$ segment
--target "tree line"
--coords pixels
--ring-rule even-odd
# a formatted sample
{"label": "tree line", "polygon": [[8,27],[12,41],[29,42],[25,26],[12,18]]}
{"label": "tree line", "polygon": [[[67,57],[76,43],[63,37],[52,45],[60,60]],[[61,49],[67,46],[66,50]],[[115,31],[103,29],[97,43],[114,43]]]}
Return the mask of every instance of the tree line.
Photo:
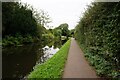
{"label": "tree line", "polygon": [[5,46],[18,45],[28,43],[35,42],[39,40],[41,40],[42,36],[42,34],[47,33],[47,31],[45,27],[46,24],[50,22],[50,18],[49,15],[42,10],[38,11],[31,6],[27,4],[24,4],[20,2],[2,2],[2,38],[3,36],[2,45]]}
{"label": "tree line", "polygon": [[72,31],[68,30],[69,25],[66,23],[61,24],[61,25],[54,29],[46,29],[46,27],[50,28],[48,24],[49,22],[50,24],[51,20],[49,14],[43,10],[38,11],[38,10],[27,4],[24,4],[20,2],[2,2],[2,39],[3,37],[2,43],[3,47],[6,46],[14,46],[28,43],[35,42],[43,40],[47,41],[47,40],[51,41],[55,38],[56,39],[61,39],[61,36],[66,36],[66,38],[70,37],[71,32]]}

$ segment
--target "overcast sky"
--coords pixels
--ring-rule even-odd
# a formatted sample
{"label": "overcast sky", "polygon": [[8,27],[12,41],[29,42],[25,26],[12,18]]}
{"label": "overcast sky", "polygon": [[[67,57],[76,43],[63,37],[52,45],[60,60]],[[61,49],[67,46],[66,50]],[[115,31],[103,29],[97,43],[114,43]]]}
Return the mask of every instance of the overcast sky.
{"label": "overcast sky", "polygon": [[76,25],[83,13],[87,7],[87,5],[88,5],[94,0],[21,0],[22,2],[30,4],[32,6],[37,9],[41,9],[45,11],[46,13],[47,11],[50,17],[51,17],[52,21],[49,25],[54,27],[58,27],[60,24],[64,23],[68,23],[69,25],[69,29],[71,29],[75,28]]}

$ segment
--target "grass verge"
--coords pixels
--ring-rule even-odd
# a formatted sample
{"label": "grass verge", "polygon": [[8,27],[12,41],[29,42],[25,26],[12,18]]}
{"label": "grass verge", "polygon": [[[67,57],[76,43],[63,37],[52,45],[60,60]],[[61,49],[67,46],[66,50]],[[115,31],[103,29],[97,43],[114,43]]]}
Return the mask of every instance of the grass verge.
{"label": "grass verge", "polygon": [[70,45],[71,40],[68,40],[60,49],[54,56],[44,63],[42,64],[36,65],[34,70],[28,75],[28,79],[33,80],[31,79],[40,78],[61,78],[62,76],[62,74],[64,67],[67,57]]}

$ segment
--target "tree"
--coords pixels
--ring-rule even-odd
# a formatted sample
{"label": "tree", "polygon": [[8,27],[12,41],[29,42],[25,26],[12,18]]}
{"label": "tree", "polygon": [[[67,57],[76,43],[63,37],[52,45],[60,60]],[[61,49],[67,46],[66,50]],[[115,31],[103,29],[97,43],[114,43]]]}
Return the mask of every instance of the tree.
{"label": "tree", "polygon": [[51,21],[50,17],[49,17],[48,13],[43,10],[38,10],[40,11],[34,10],[34,14],[35,18],[38,23],[39,24],[44,27],[46,27],[50,28],[48,25],[48,23],[52,22]]}
{"label": "tree", "polygon": [[60,29],[55,29],[54,28],[53,33],[57,38],[57,36],[60,37],[62,36],[62,30]]}
{"label": "tree", "polygon": [[68,29],[69,25],[66,23],[61,24],[58,28],[60,28],[62,32],[62,36],[67,36],[68,38],[69,34],[69,30]]}
{"label": "tree", "polygon": [[32,10],[28,8],[28,5],[27,4],[23,6],[21,3],[15,2],[3,2],[2,5],[2,12],[3,16],[2,14],[3,28],[3,37],[6,35],[13,35],[14,37],[14,34],[19,33],[22,35],[31,34],[29,35],[35,36],[37,33],[37,23],[34,17],[33,16]]}
{"label": "tree", "polygon": [[74,36],[75,29],[71,29],[73,30],[70,30],[69,36],[75,37]]}

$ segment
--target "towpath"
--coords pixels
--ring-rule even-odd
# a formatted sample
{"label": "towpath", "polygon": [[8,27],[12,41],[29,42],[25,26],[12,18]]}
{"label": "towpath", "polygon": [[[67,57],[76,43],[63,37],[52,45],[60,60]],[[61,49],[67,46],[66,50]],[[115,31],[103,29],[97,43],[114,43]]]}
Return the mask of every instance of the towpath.
{"label": "towpath", "polygon": [[93,69],[88,63],[85,58],[82,51],[81,50],[76,41],[74,38],[72,38],[70,47],[67,60],[65,65],[64,72],[62,77],[65,78],[98,78],[95,71]]}

